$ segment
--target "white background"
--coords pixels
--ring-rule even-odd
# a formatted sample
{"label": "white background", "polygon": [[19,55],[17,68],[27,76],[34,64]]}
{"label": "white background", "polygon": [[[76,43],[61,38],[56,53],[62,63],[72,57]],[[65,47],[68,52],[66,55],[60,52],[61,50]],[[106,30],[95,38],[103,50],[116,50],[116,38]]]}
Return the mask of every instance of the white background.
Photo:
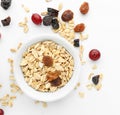
{"label": "white background", "polygon": [[[79,13],[79,9],[80,5],[84,0],[52,0],[52,2],[47,3],[43,0],[12,0],[12,6],[6,11],[0,8],[0,20],[10,15],[12,19],[11,25],[7,27],[3,27],[1,23],[0,31],[2,34],[2,38],[0,41],[0,83],[3,87],[0,91],[0,97],[10,92],[9,83],[10,85],[9,77],[10,73],[9,72],[10,68],[7,59],[11,57],[13,59],[15,54],[10,53],[10,48],[16,48],[19,42],[25,43],[23,41],[29,40],[35,35],[43,33],[48,33],[53,34],[51,28],[43,26],[37,26],[33,24],[30,18],[32,14],[33,13],[40,13],[46,11],[47,7],[52,7],[57,9],[59,3],[63,2],[63,8],[60,12],[60,16],[63,11],[67,9],[71,9],[74,13],[74,19],[76,24],[82,22],[86,24],[86,30],[83,32],[89,34],[89,39],[81,43],[85,48],[84,59],[88,63],[81,67],[80,81],[81,85],[78,89],[71,92],[68,96],[61,100],[55,102],[49,103],[47,108],[43,108],[41,103],[36,105],[32,99],[25,95],[21,95],[17,94],[17,98],[14,102],[14,106],[12,108],[6,107],[0,107],[4,109],[6,115],[65,115],[104,115],[102,114],[111,115],[119,115],[120,111],[119,106],[120,108],[120,74],[119,70],[120,60],[119,62],[120,57],[119,53],[120,45],[119,41],[120,37],[120,16],[119,10],[120,12],[119,0],[87,0],[90,6],[90,10],[88,14],[84,16]],[[99,92],[94,89],[91,91],[87,91],[86,85],[88,82],[87,78],[90,72],[94,72],[96,74],[103,73],[104,77],[102,83],[102,88]],[[101,54],[100,60],[96,62],[91,62],[88,57],[88,53],[92,48],[96,48],[100,50]],[[29,19],[28,25],[30,30],[26,35],[23,31],[18,25],[19,22],[23,20],[26,15]],[[22,3],[30,9],[30,13],[26,13],[21,6]],[[85,96],[83,99],[79,97],[78,92],[84,92]],[[93,70],[91,69],[94,64],[97,64],[97,70]]]}

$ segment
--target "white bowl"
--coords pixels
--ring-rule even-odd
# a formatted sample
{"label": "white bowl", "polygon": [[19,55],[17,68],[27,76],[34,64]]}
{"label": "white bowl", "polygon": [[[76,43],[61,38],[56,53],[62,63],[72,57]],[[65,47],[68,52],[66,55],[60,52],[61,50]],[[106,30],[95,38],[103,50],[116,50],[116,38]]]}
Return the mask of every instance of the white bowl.
{"label": "white bowl", "polygon": [[[18,51],[16,56],[15,59],[15,64],[14,68],[15,76],[17,83],[23,92],[29,96],[30,97],[36,100],[47,102],[49,102],[57,100],[62,98],[68,94],[73,90],[76,85],[78,81],[79,73],[80,69],[80,65],[79,56],[77,52],[73,46],[67,41],[63,38],[60,37],[56,35],[52,36],[54,35],[39,35],[41,36],[33,37],[32,40],[28,41],[25,43],[23,45],[19,51]],[[33,88],[28,85],[24,79],[24,77],[20,67],[20,60],[21,62],[23,52],[25,52],[28,47],[33,44],[41,41],[45,41],[46,40],[50,40],[55,42],[62,46],[73,56],[74,62],[74,67],[73,74],[71,78],[67,84],[63,87],[54,92],[42,92],[34,90]]]}

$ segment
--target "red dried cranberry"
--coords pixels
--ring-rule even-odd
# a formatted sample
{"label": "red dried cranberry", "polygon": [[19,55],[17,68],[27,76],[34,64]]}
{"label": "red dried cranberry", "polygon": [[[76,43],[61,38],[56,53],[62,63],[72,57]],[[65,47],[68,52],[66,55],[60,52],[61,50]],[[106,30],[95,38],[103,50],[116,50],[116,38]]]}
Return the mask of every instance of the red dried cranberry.
{"label": "red dried cranberry", "polygon": [[34,13],[31,18],[34,24],[39,25],[42,23],[42,19],[40,15],[36,13]]}
{"label": "red dried cranberry", "polygon": [[0,115],[4,115],[4,113],[3,109],[0,109]]}
{"label": "red dried cranberry", "polygon": [[98,60],[99,59],[101,55],[100,51],[96,49],[92,49],[89,53],[89,58],[94,61]]}

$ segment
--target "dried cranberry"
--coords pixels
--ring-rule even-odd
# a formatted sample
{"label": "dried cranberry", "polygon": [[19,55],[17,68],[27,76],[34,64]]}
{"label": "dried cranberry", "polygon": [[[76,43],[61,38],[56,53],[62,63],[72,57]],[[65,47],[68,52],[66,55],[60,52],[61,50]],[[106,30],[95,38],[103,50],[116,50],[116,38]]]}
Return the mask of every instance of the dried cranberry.
{"label": "dried cranberry", "polygon": [[53,17],[51,16],[45,16],[43,19],[43,23],[46,27],[47,26],[51,25]]}
{"label": "dried cranberry", "polygon": [[47,11],[49,16],[58,17],[58,15],[59,11],[55,9],[51,8],[47,8]]}
{"label": "dried cranberry", "polygon": [[73,19],[73,15],[74,15],[72,11],[70,10],[65,10],[63,13],[61,19],[62,17],[62,20],[66,22],[72,20]]}
{"label": "dried cranberry", "polygon": [[79,39],[74,39],[74,45],[75,47],[79,47]]}
{"label": "dried cranberry", "polygon": [[89,58],[94,61],[98,60],[99,59],[101,55],[100,51],[96,49],[92,49],[89,53]]}
{"label": "dried cranberry", "polygon": [[81,24],[77,24],[74,29],[75,32],[83,32],[85,28],[85,24],[83,23],[79,23]]}
{"label": "dried cranberry", "polygon": [[99,82],[100,75],[97,75],[92,77],[92,81],[96,86]]}
{"label": "dried cranberry", "polygon": [[34,13],[31,18],[34,24],[39,25],[42,23],[42,19],[40,15],[36,13]]}
{"label": "dried cranberry", "polygon": [[11,0],[1,0],[1,7],[6,10],[11,6]]}
{"label": "dried cranberry", "polygon": [[87,14],[89,10],[89,6],[88,2],[84,2],[80,7],[79,9],[82,14]]}
{"label": "dried cranberry", "polygon": [[8,17],[0,21],[2,22],[3,26],[8,26],[9,25],[11,21],[11,17],[9,15]]}
{"label": "dried cranberry", "polygon": [[59,27],[59,23],[57,19],[55,18],[53,18],[52,21],[52,25],[53,29],[58,29]]}
{"label": "dried cranberry", "polygon": [[0,109],[0,115],[4,115],[4,110],[2,109]]}

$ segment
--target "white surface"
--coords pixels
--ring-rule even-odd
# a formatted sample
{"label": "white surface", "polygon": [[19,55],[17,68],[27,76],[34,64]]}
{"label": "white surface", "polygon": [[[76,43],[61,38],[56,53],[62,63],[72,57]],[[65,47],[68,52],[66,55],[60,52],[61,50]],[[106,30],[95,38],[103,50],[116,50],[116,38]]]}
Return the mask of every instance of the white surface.
{"label": "white surface", "polygon": [[[48,6],[56,8],[61,1],[64,5],[64,9],[60,12],[62,12],[66,9],[70,9],[74,11],[75,15],[75,23],[84,22],[86,25],[86,29],[84,33],[88,33],[90,38],[86,41],[82,42],[85,48],[84,58],[88,63],[81,68],[81,72],[80,79],[81,87],[74,91],[68,96],[61,100],[53,103],[48,103],[48,108],[43,108],[41,104],[35,105],[33,100],[25,95],[18,95],[16,101],[15,99],[13,108],[6,107],[2,107],[5,111],[5,115],[41,115],[39,114],[46,115],[71,115],[75,114],[75,115],[79,114],[84,115],[101,115],[105,114],[112,115],[120,115],[120,91],[119,89],[120,85],[119,80],[120,82],[119,70],[120,60],[119,62],[120,57],[119,53],[120,45],[119,41],[120,37],[119,30],[120,32],[120,18],[119,13],[120,9],[119,4],[119,0],[89,0],[90,8],[88,15],[82,16],[79,12],[79,7],[83,0],[70,0],[72,1],[64,0],[54,0],[51,2],[47,3],[43,0],[14,0],[10,9],[6,11],[0,8],[0,20],[9,15],[10,15],[12,19],[12,24],[8,27],[0,27],[0,30],[2,34],[2,39],[0,42],[0,81],[3,85],[3,87],[0,91],[0,97],[9,92],[9,83],[10,85],[9,76],[9,72],[10,68],[7,59],[10,57],[14,57],[14,54],[11,55],[10,48],[17,47],[19,42],[23,42],[30,38],[34,35],[37,35],[41,33],[52,33],[51,29],[47,27],[42,26],[38,27],[33,24],[29,17],[29,26],[30,30],[28,34],[24,34],[22,29],[18,25],[19,22],[22,21],[25,16],[30,17],[32,13],[45,11]],[[88,55],[89,49],[96,48],[100,50],[102,55],[100,60],[97,62],[98,69],[94,73],[104,73],[104,78],[102,84],[102,88],[99,92],[95,90],[88,91],[85,86],[88,83],[87,78],[89,73],[94,71],[91,68],[94,63],[89,60]],[[24,4],[30,8],[30,13],[25,13],[23,9],[21,8],[21,4]],[[78,94],[79,91],[85,92],[85,98],[81,99]]]}
{"label": "white surface", "polygon": [[[76,50],[75,49],[71,44],[61,37],[57,35],[54,35],[46,34],[44,35],[34,36],[31,40],[26,43],[24,43],[24,44],[19,51],[18,51],[14,60],[14,73],[16,81],[23,92],[33,99],[40,101],[49,102],[51,102],[59,100],[66,96],[72,91],[73,91],[74,88],[78,82],[79,78],[80,72],[78,68],[82,67],[80,66],[80,62],[79,55],[78,55]],[[23,53],[28,49],[25,48],[29,48],[32,45],[37,43],[38,42],[47,41],[45,40],[49,40],[54,42],[60,45],[61,46],[62,46],[72,55],[74,62],[73,74],[72,77],[68,83],[63,87],[54,92],[41,92],[37,91],[32,88],[25,82],[23,72],[21,71],[20,64],[22,57]]]}

